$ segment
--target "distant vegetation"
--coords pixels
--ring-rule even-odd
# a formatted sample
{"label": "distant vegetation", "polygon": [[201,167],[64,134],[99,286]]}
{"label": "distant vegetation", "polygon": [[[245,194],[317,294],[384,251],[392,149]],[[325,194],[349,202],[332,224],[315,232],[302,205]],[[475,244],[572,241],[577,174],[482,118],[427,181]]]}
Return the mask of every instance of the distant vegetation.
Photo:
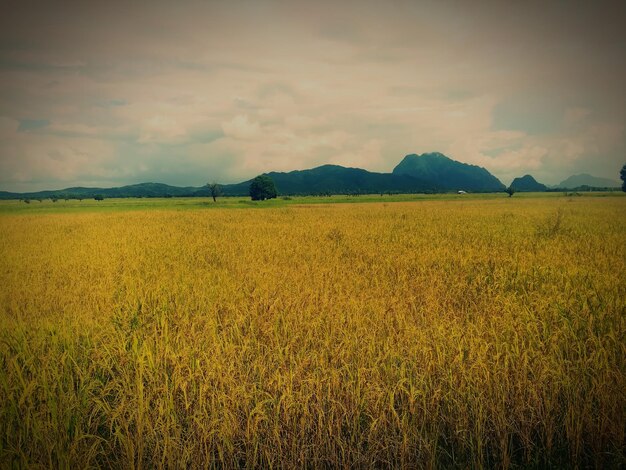
{"label": "distant vegetation", "polygon": [[253,201],[261,201],[276,198],[278,194],[276,187],[272,178],[266,175],[261,175],[253,179],[250,185],[249,192],[250,196]]}

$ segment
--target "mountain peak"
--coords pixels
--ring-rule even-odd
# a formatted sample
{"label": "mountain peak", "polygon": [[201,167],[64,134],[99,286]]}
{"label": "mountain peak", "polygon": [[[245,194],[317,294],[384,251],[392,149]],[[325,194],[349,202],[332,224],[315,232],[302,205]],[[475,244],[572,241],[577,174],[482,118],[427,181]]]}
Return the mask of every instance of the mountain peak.
{"label": "mountain peak", "polygon": [[451,160],[450,158],[443,154],[439,152],[434,151],[432,152],[426,152],[418,155],[414,153],[406,155],[403,160],[412,160],[417,159],[434,160],[438,159],[445,160]]}
{"label": "mountain peak", "polygon": [[511,184],[511,187],[518,191],[522,192],[526,191],[531,192],[537,192],[546,191],[547,186],[536,181],[534,177],[529,174],[527,174],[522,177],[515,178]]}
{"label": "mountain peak", "polygon": [[393,174],[410,176],[433,182],[445,190],[495,191],[503,190],[505,186],[494,176],[484,168],[456,161],[439,152],[431,152],[419,155],[415,154],[408,154],[393,170]]}

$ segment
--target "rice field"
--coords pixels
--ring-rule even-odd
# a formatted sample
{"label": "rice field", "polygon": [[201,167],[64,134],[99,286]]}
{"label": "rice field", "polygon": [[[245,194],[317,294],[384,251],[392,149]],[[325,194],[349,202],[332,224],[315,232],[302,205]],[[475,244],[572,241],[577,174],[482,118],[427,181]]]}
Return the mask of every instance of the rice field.
{"label": "rice field", "polygon": [[239,468],[529,468],[619,468],[626,462],[626,197],[505,197],[340,204],[279,204],[266,208],[193,206],[178,211],[170,200],[149,210],[35,210],[38,202],[19,210],[0,210],[0,468],[176,467]]}

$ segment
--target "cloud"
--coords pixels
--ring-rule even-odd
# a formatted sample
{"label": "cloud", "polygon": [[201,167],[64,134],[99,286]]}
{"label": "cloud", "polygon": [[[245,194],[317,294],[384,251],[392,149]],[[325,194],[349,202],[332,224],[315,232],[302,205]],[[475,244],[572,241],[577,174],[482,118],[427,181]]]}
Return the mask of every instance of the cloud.
{"label": "cloud", "polygon": [[0,116],[0,136],[1,140],[7,140],[13,137],[17,131],[19,127],[19,121],[6,117]]}
{"label": "cloud", "polygon": [[31,135],[26,137],[19,136],[4,147],[8,157],[0,160],[0,174],[2,174],[2,184],[13,181],[21,183],[32,181],[59,181],[67,184],[86,177],[110,178],[119,174],[119,170],[112,165],[107,165],[114,155],[114,150],[111,144],[104,141],[81,138],[69,140],[59,137],[36,135]]}
{"label": "cloud", "polygon": [[237,115],[229,121],[222,122],[222,129],[226,137],[230,137],[239,140],[253,140],[261,136],[260,125],[256,122],[252,122],[247,115]]}
{"label": "cloud", "polygon": [[125,106],[129,104],[127,100],[122,99],[118,99],[112,98],[114,99],[109,99],[102,102],[99,105],[106,108],[106,107],[110,107]]}
{"label": "cloud", "polygon": [[264,171],[302,169],[330,162],[388,172],[408,153],[438,150],[464,162],[482,165],[504,180],[530,172],[544,182],[557,182],[575,171],[612,177],[626,155],[623,81],[626,77],[624,8],[596,2],[564,6],[558,3],[444,2],[426,4],[401,0],[390,5],[379,2],[192,2],[183,8],[170,2],[120,4],[116,2],[13,3],[0,20],[0,189],[60,186],[87,182],[120,183],[154,180],[179,184],[203,184],[208,177],[225,182],[241,181]]}
{"label": "cloud", "polygon": [[177,143],[185,140],[187,136],[187,130],[185,126],[174,118],[169,116],[157,115],[149,118],[141,124],[141,133],[137,143]]}
{"label": "cloud", "polygon": [[21,119],[18,128],[18,132],[23,132],[34,131],[45,128],[50,125],[50,121],[45,119]]}
{"label": "cloud", "polygon": [[555,94],[530,90],[522,90],[510,95],[498,102],[493,111],[493,129],[498,130],[513,130],[520,131],[530,134],[552,134],[561,130],[563,125],[566,112],[572,109],[567,107],[567,99],[559,94]]}

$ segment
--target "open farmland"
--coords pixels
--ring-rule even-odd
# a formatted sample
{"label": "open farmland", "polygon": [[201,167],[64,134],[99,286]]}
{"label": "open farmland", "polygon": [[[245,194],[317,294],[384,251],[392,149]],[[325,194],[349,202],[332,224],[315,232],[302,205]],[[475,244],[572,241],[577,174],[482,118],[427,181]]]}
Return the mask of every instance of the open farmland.
{"label": "open farmland", "polygon": [[176,210],[176,200],[143,210],[105,210],[92,201],[92,209],[43,210],[45,203],[3,203],[0,216],[0,466],[137,468],[144,467],[427,467],[616,467],[626,463],[626,197],[469,197],[356,204],[301,204],[293,200],[263,209],[233,203],[215,209],[203,204]]}

